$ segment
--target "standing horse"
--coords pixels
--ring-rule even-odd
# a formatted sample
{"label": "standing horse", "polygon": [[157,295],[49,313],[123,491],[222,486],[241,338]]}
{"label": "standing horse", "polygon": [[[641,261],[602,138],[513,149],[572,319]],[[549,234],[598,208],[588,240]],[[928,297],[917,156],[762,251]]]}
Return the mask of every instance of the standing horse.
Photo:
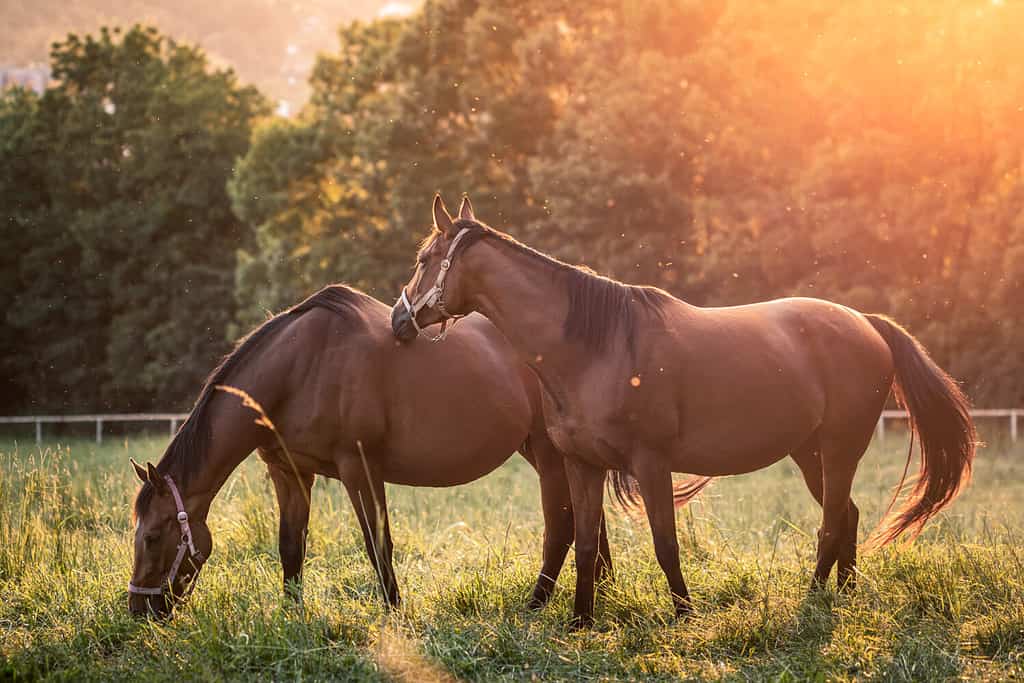
{"label": "standing horse", "polygon": [[764,468],[788,455],[796,461],[813,496],[824,509],[812,587],[825,584],[835,563],[840,587],[851,587],[855,581],[858,511],[850,497],[852,479],[891,389],[909,410],[911,428],[921,442],[921,473],[903,509],[883,521],[873,540],[885,544],[906,530],[915,535],[926,521],[951,502],[968,479],[975,449],[975,433],[965,397],[912,336],[891,320],[822,300],[794,298],[726,308],[698,308],[655,288],[626,285],[552,259],[475,220],[469,200],[464,200],[457,220],[452,220],[438,195],[434,202],[435,233],[421,247],[416,271],[392,311],[393,334],[405,341],[420,327],[473,311],[487,315],[541,380],[545,424],[556,449],[571,456],[566,465],[575,513],[577,582],[574,611],[577,625],[591,622],[604,471],[621,470],[634,476],[651,525],[657,559],[667,578],[677,615],[689,613],[691,602],[680,570],[673,504],[672,471],[708,476],[734,475]]}
{"label": "standing horse", "polygon": [[[563,461],[546,436],[536,381],[490,322],[478,316],[465,320],[444,345],[418,344],[403,348],[393,339],[388,323],[389,308],[375,299],[345,286],[331,286],[263,324],[238,344],[209,377],[191,413],[156,466],[132,464],[143,483],[135,502],[135,557],[128,604],[132,613],[168,615],[178,599],[188,593],[213,546],[206,520],[210,504],[233,470],[256,448],[267,465],[280,507],[279,545],[286,594],[299,599],[314,475],[341,479],[354,506],[369,556],[389,605],[398,605],[399,593],[392,565],[392,543],[386,506],[384,482],[439,487],[468,483],[494,470],[519,449],[539,474],[545,527],[542,568],[529,604],[536,608],[548,601],[574,535],[573,516]],[[274,422],[254,421],[255,413],[231,392],[238,388],[256,400]],[[602,519],[600,572],[611,572],[610,557]],[[233,388],[228,393],[215,390],[225,384]]]}

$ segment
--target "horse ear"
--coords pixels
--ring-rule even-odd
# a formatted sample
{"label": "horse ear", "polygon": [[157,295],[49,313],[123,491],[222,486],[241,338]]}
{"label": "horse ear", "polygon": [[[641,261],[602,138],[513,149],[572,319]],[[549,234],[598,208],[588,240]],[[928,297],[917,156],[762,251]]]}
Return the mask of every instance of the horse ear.
{"label": "horse ear", "polygon": [[130,462],[137,476],[144,485],[148,480],[148,473],[146,469],[138,463],[132,458],[130,458]]}
{"label": "horse ear", "polygon": [[158,493],[163,494],[169,493],[166,483],[162,476],[157,471],[155,466],[152,463],[146,462],[148,481],[152,484]]}
{"label": "horse ear", "polygon": [[459,211],[459,218],[467,220],[476,220],[474,213],[473,208],[468,196],[464,195],[462,201]]}
{"label": "horse ear", "polygon": [[435,195],[433,203],[433,212],[434,226],[443,233],[446,237],[449,236],[453,228],[453,221],[445,206],[440,193]]}

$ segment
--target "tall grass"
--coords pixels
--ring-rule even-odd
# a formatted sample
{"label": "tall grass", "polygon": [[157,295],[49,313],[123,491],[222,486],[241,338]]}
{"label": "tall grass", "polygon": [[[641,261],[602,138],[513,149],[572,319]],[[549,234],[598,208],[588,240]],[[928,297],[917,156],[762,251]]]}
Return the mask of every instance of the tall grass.
{"label": "tall grass", "polygon": [[[319,480],[315,486],[303,608],[283,600],[276,546],[277,515],[271,485],[254,458],[237,471],[212,506],[213,553],[190,603],[167,624],[133,620],[128,616],[125,589],[131,566],[130,504],[137,485],[127,457],[155,460],[165,443],[163,439],[138,439],[117,444],[0,444],[0,678],[117,679],[228,678],[407,680],[718,678],[928,680],[961,677],[1001,679],[1024,674],[1024,452],[998,443],[981,452],[971,488],[911,546],[896,546],[860,558],[861,580],[855,595],[807,594],[821,512],[788,461],[760,473],[718,481],[678,517],[684,572],[696,602],[697,616],[683,622],[672,621],[667,586],[654,558],[648,526],[611,512],[611,538],[617,577],[598,600],[596,630],[568,633],[573,575],[571,556],[550,607],[536,614],[523,608],[539,564],[542,523],[536,477],[518,458],[483,480],[454,490],[388,488],[403,608],[391,614],[383,608],[358,527],[339,483]],[[854,490],[865,533],[881,515],[904,462],[900,438],[891,433],[885,449],[872,449],[860,467]]]}

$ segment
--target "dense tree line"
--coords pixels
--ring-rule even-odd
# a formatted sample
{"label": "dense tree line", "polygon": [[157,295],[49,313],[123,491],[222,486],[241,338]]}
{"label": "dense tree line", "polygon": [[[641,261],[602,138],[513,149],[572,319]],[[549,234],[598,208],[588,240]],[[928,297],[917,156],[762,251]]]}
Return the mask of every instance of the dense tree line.
{"label": "dense tree line", "polygon": [[56,84],[41,97],[15,90],[0,100],[0,201],[3,210],[1,258],[3,281],[3,411],[139,410],[158,406],[182,406],[216,356],[226,349],[225,331],[234,316],[235,251],[251,242],[250,232],[232,213],[225,185],[236,159],[248,150],[252,120],[268,111],[264,99],[252,88],[239,86],[231,71],[210,71],[202,53],[160,37],[154,30],[135,28],[123,36],[105,30],[97,37],[71,37],[53,47],[52,68]]}
{"label": "dense tree line", "polygon": [[[94,163],[93,143],[114,154],[121,139],[85,132],[103,108],[65,83],[38,100],[20,93],[7,95],[0,111],[3,206],[18,206],[4,238],[16,255],[18,302],[6,301],[8,342],[41,355],[31,364],[8,355],[3,371],[22,388],[18,404],[62,408],[52,393],[65,386],[85,407],[130,397],[133,407],[183,405],[227,339],[328,282],[345,280],[390,301],[409,271],[413,246],[426,233],[432,192],[471,193],[481,218],[557,255],[632,282],[656,284],[697,305],[726,305],[788,295],[820,296],[896,317],[921,339],[982,405],[1024,405],[1024,312],[1020,300],[1024,271],[1024,72],[1017,29],[1024,24],[1024,6],[987,0],[880,3],[596,0],[592,3],[433,0],[409,18],[343,26],[337,51],[320,56],[310,77],[311,100],[296,119],[264,118],[247,137],[260,106],[254,93],[227,87],[229,120],[200,124],[194,135],[226,136],[217,150],[174,172],[157,165],[145,174],[120,157],[116,172]],[[193,221],[165,220],[150,234],[143,209],[126,209],[141,192],[181,201],[183,170],[204,174],[211,197],[189,204]],[[177,267],[217,274],[183,289]],[[161,243],[126,242],[124,236],[158,235]],[[160,322],[180,335],[173,341],[153,326]],[[135,83],[134,95],[147,100],[147,83]],[[177,264],[154,279],[166,258]],[[222,212],[228,195],[235,219]]]}

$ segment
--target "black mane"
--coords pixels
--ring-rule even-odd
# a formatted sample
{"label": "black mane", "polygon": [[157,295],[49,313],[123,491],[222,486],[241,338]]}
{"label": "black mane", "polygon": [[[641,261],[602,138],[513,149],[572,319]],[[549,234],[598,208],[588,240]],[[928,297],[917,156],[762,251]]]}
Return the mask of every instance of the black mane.
{"label": "black mane", "polygon": [[582,343],[589,351],[602,352],[610,348],[619,333],[624,334],[627,348],[633,352],[638,308],[661,316],[664,305],[672,296],[657,287],[629,285],[595,273],[587,267],[571,265],[537,251],[507,235],[475,220],[460,219],[454,222],[455,230],[469,229],[457,248],[459,253],[481,239],[490,239],[546,265],[554,272],[565,273],[570,306],[563,327],[565,339]]}
{"label": "black mane", "polygon": [[[272,317],[238,341],[234,349],[224,357],[207,378],[189,416],[176,433],[156,467],[160,474],[171,474],[180,488],[184,489],[199,470],[211,436],[207,407],[214,393],[216,385],[226,382],[243,361],[284,326],[299,316],[315,308],[324,308],[340,316],[347,321],[355,322],[360,316],[360,304],[374,299],[345,285],[331,285],[322,289],[302,302]],[[135,502],[135,514],[138,518],[145,512],[154,494],[154,487],[147,482],[141,488]]]}

